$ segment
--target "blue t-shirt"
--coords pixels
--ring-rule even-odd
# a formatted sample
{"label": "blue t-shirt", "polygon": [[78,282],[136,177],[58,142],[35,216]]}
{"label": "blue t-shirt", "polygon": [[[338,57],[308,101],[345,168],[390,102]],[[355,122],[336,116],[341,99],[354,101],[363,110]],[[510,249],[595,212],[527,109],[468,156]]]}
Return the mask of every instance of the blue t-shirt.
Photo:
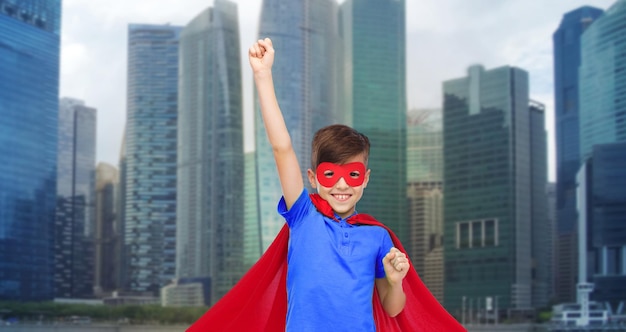
{"label": "blue t-shirt", "polygon": [[376,330],[373,318],[372,298],[376,279],[385,277],[382,259],[393,245],[388,233],[383,227],[350,225],[343,219],[337,216],[338,222],[321,214],[317,211],[305,189],[288,211],[283,198],[278,205],[278,212],[285,218],[290,230],[290,238],[288,254],[287,289],[288,304],[286,324],[286,331],[308,332],[331,331],[354,331],[363,332]]}

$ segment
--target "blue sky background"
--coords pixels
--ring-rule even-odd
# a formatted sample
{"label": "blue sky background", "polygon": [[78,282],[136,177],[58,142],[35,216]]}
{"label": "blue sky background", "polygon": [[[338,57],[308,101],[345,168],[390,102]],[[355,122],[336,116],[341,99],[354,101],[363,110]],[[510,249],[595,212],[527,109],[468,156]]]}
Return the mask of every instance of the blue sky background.
{"label": "blue sky background", "polygon": [[[443,81],[465,76],[467,67],[474,64],[481,64],[487,69],[508,65],[529,71],[531,98],[546,105],[546,127],[549,137],[549,180],[555,181],[553,128],[554,122],[552,36],[565,13],[586,4],[606,10],[615,0],[471,0],[406,0],[407,44],[407,100],[409,108],[441,108],[441,87]],[[127,25],[133,23],[185,25],[213,2],[209,0],[63,0],[63,8],[60,92],[61,96],[81,99],[98,110],[97,159],[117,167],[125,122],[126,102],[126,60]],[[247,61],[247,49],[257,37],[261,0],[233,0],[238,4],[241,41],[244,98],[245,144],[246,151],[253,150],[252,81]]]}

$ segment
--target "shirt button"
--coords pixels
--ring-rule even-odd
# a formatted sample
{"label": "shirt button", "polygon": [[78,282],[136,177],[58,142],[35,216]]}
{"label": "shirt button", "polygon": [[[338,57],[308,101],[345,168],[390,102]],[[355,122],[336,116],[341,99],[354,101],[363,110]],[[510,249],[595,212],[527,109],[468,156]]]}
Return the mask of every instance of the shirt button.
{"label": "shirt button", "polygon": [[347,232],[345,234],[344,232],[344,237],[348,238],[348,236],[349,236]]}

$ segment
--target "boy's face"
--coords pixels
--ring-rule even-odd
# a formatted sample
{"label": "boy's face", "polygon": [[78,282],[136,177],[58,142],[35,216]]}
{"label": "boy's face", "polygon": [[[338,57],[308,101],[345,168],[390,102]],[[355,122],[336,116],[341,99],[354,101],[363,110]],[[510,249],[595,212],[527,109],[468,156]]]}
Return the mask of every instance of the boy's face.
{"label": "boy's face", "polygon": [[307,172],[309,180],[313,188],[317,189],[319,195],[330,204],[335,213],[341,217],[346,218],[354,213],[356,204],[360,199],[369,180],[370,171],[364,167],[365,157],[361,154],[348,159],[344,164],[339,165],[335,164],[321,163],[315,171],[309,169]]}

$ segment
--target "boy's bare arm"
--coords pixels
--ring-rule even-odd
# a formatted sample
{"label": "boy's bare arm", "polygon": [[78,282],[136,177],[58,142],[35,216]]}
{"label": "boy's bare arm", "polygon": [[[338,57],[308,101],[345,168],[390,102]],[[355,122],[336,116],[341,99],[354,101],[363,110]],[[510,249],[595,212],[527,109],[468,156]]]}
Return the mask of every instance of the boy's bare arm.
{"label": "boy's bare arm", "polygon": [[266,38],[255,42],[249,50],[249,60],[252,70],[258,94],[261,110],[263,120],[269,141],[272,147],[279,177],[286,205],[288,209],[292,206],[304,189],[304,184],[298,161],[282,114],[275,94],[271,68],[274,61],[274,50],[270,38]]}
{"label": "boy's bare arm", "polygon": [[383,263],[385,270],[386,278],[382,278],[376,279],[376,285],[382,306],[389,315],[394,317],[400,313],[404,308],[406,301],[406,296],[402,287],[402,281],[407,274],[410,267],[408,260],[405,254],[401,252],[396,248],[392,248],[388,254],[383,259]]}

